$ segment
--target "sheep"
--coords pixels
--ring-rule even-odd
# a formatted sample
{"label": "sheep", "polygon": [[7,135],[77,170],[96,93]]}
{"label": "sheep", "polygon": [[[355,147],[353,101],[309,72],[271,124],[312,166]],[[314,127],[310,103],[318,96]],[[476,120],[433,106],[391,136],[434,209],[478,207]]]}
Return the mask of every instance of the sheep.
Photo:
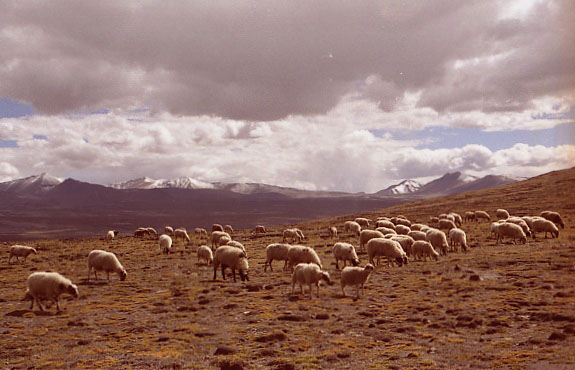
{"label": "sheep", "polygon": [[360,287],[362,295],[364,294],[364,285],[367,281],[374,268],[373,264],[368,264],[364,267],[353,267],[349,266],[344,268],[341,273],[341,279],[340,281],[342,292],[343,297],[346,297],[344,289],[347,286],[357,286],[357,296],[359,299]]}
{"label": "sheep", "polygon": [[344,225],[344,230],[345,232],[349,231],[353,234],[357,236],[359,236],[362,229],[360,225],[357,222],[353,221],[346,221]]}
{"label": "sheep", "polygon": [[543,211],[540,213],[540,217],[542,217],[552,222],[561,227],[561,229],[564,229],[564,223],[559,213],[552,211]]}
{"label": "sheep", "polygon": [[220,244],[220,238],[224,237],[224,236],[231,240],[231,236],[228,234],[222,231],[213,231],[211,235],[211,244],[212,250],[215,250],[215,248],[224,244]]}
{"label": "sheep", "polygon": [[292,243],[294,241],[301,242],[301,240],[300,236],[295,229],[291,228],[293,229],[285,229],[283,232],[283,237],[282,242],[285,243],[286,241],[286,239],[290,239]]}
{"label": "sheep", "polygon": [[448,214],[445,218],[447,220],[451,221],[455,223],[455,218],[452,214]]}
{"label": "sheep", "polygon": [[34,303],[35,301],[42,312],[44,308],[41,304],[40,299],[48,299],[54,301],[56,304],[57,310],[60,311],[59,296],[64,293],[70,294],[76,299],[79,295],[78,287],[75,285],[68,279],[56,272],[35,272],[28,276],[27,283],[28,288],[25,294],[25,298],[33,300],[29,309],[33,309]]}
{"label": "sheep", "polygon": [[392,217],[390,221],[397,226],[399,225],[403,225],[409,227],[411,226],[411,222],[407,219],[403,217]]}
{"label": "sheep", "polygon": [[464,214],[464,221],[476,221],[475,211],[466,211]]}
{"label": "sheep", "polygon": [[98,280],[97,271],[102,271],[106,272],[108,281],[110,280],[109,276],[111,271],[117,273],[121,281],[125,280],[127,276],[127,273],[124,267],[123,267],[114,253],[109,252],[101,250],[92,250],[88,256],[88,282],[90,279],[90,275],[92,268],[94,271],[94,275],[96,280]]}
{"label": "sheep", "polygon": [[355,250],[355,247],[351,244],[343,242],[338,242],[332,247],[332,252],[336,261],[336,269],[339,269],[339,263],[338,265],[339,260],[342,260],[344,264],[344,268],[346,266],[346,262],[349,261],[354,265],[352,266],[357,266],[360,262]]}
{"label": "sheep", "polygon": [[300,239],[301,240],[307,239],[306,238],[302,231],[298,228],[294,228],[295,232],[296,232]]}
{"label": "sheep", "polygon": [[445,229],[449,232],[451,230],[457,227],[454,222],[448,219],[440,219],[438,225],[438,229],[442,230]]}
{"label": "sheep", "polygon": [[509,212],[507,210],[503,209],[497,209],[496,212],[496,217],[500,220],[508,219],[510,216]]}
{"label": "sheep", "polygon": [[170,226],[165,226],[164,231],[165,234],[168,235],[173,236],[174,234],[174,229]]}
{"label": "sheep", "polygon": [[328,228],[329,234],[330,237],[336,239],[338,238],[338,231],[336,227],[334,226],[332,226]]}
{"label": "sheep", "polygon": [[447,255],[448,251],[448,245],[446,236],[444,232],[438,229],[430,228],[426,233],[426,241],[430,242],[434,249],[439,250],[443,255]]}
{"label": "sheep", "polygon": [[110,230],[107,232],[106,239],[108,241],[109,241],[115,238],[119,233],[119,231],[115,230]]}
{"label": "sheep", "polygon": [[230,225],[225,225],[224,227],[224,231],[231,235],[234,231],[232,226]]}
{"label": "sheep", "polygon": [[212,232],[219,231],[223,232],[224,230],[223,226],[219,224],[213,224],[212,227]]}
{"label": "sheep", "polygon": [[320,259],[314,249],[309,247],[298,245],[294,245],[289,248],[288,253],[288,262],[289,266],[293,271],[293,267],[299,263],[313,263],[317,264],[322,269],[322,264]]}
{"label": "sheep", "polygon": [[427,227],[427,225],[419,223],[415,223],[411,225],[411,230],[414,231],[421,231],[422,228]]}
{"label": "sheep", "polygon": [[363,229],[365,226],[365,228],[369,227],[369,224],[370,220],[366,218],[360,217],[357,218],[356,217],[354,221],[360,225]]}
{"label": "sheep", "polygon": [[398,242],[406,253],[408,257],[411,256],[412,252],[412,246],[414,242],[414,239],[406,235],[395,235],[397,236],[392,236],[390,239]]}
{"label": "sheep", "polygon": [[429,218],[429,224],[437,225],[439,222],[439,218],[437,217],[433,217],[433,216]]}
{"label": "sheep", "polygon": [[383,238],[384,234],[378,231],[374,230],[362,230],[360,234],[360,250],[363,251],[365,246],[371,238]]}
{"label": "sheep", "polygon": [[180,238],[184,241],[190,242],[190,238],[185,228],[178,228],[178,229],[174,230],[174,240],[177,241],[179,237]]}
{"label": "sheep", "polygon": [[[246,250],[244,246],[241,242],[237,241],[229,240],[231,241],[227,241],[226,245],[230,246],[235,247],[243,251],[246,255],[247,257],[247,253]],[[225,238],[221,238],[220,241],[223,239]]]}
{"label": "sheep", "polygon": [[443,219],[447,219],[448,215],[447,213],[443,213],[439,215],[438,218],[439,220]]}
{"label": "sheep", "polygon": [[257,225],[256,227],[255,225],[255,231],[256,235],[258,233],[266,233],[266,229],[265,226],[261,225]]}
{"label": "sheep", "polygon": [[402,235],[406,235],[411,231],[410,227],[401,224],[397,224],[399,225],[396,225],[396,230],[395,228],[396,233]]}
{"label": "sheep", "polygon": [[393,229],[385,227],[377,227],[375,231],[381,232],[384,235],[393,234],[397,234],[397,232]]}
{"label": "sheep", "polygon": [[289,244],[275,243],[271,243],[266,248],[266,260],[264,264],[264,273],[267,269],[268,264],[272,273],[273,271],[272,264],[273,260],[281,260],[285,261],[283,269],[285,271],[287,268],[289,258],[288,256],[288,252],[291,247]]}
{"label": "sheep", "polygon": [[497,240],[498,236],[498,229],[499,225],[503,222],[492,222],[490,230],[490,237],[492,236],[496,238]]}
{"label": "sheep", "polygon": [[147,227],[146,230],[149,236],[153,238],[154,239],[158,239],[158,234],[156,230],[152,227]]}
{"label": "sheep", "polygon": [[433,228],[432,227],[425,225],[418,231],[420,231],[425,233],[429,230]]}
{"label": "sheep", "polygon": [[15,245],[10,248],[9,252],[10,254],[8,263],[12,263],[11,262],[12,257],[16,257],[17,262],[20,262],[19,257],[24,257],[24,260],[22,262],[24,264],[27,258],[30,254],[37,254],[37,250],[35,248],[27,246],[19,245]]}
{"label": "sheep", "polygon": [[309,288],[310,298],[311,300],[312,296],[312,284],[317,287],[317,295],[319,298],[319,283],[321,280],[326,281],[330,286],[332,283],[328,272],[322,271],[320,267],[315,264],[311,263],[299,263],[295,268],[292,275],[292,294],[294,294],[295,284],[298,283],[300,287],[301,292],[303,295],[303,284],[307,284]]}
{"label": "sheep", "polygon": [[439,255],[430,243],[426,241],[419,240],[415,241],[412,247],[413,254],[415,259],[423,258],[426,262],[428,257],[432,258],[438,261]]}
{"label": "sheep", "polygon": [[376,228],[380,227],[384,227],[395,230],[395,224],[388,220],[380,220],[376,221]]}
{"label": "sheep", "polygon": [[491,220],[490,216],[487,212],[479,210],[478,210],[474,212],[475,218],[475,220],[478,222],[482,219],[489,221]]}
{"label": "sheep", "polygon": [[467,251],[468,248],[466,240],[466,234],[462,229],[454,228],[449,231],[449,237],[451,241],[451,248],[454,252],[458,250],[457,245],[459,244],[461,245],[463,250]]}
{"label": "sheep", "polygon": [[504,221],[516,224],[520,226],[523,230],[527,237],[531,237],[531,233],[529,225],[523,219],[519,217],[515,217],[511,216]]}
{"label": "sheep", "polygon": [[213,254],[211,248],[206,245],[203,245],[199,247],[197,251],[197,255],[198,263],[200,262],[200,258],[206,261],[206,265],[213,263]]}
{"label": "sheep", "polygon": [[462,223],[462,218],[460,214],[453,212],[452,212],[448,214],[452,216],[453,216],[454,220],[454,224],[455,223],[457,227],[461,227]]}
{"label": "sheep", "polygon": [[216,247],[223,246],[221,245],[226,245],[230,242],[232,241],[231,237],[226,235],[224,235],[220,237],[216,244]]}
{"label": "sheep", "polygon": [[416,241],[418,240],[422,240],[424,241],[426,240],[426,236],[425,232],[421,231],[411,231],[407,234]]}
{"label": "sheep", "polygon": [[213,280],[215,281],[218,267],[221,265],[222,277],[225,281],[225,267],[231,268],[234,282],[236,282],[235,270],[237,269],[240,275],[241,281],[249,281],[248,272],[249,266],[246,254],[241,250],[235,247],[229,246],[219,246],[215,252],[213,262],[214,271]]}
{"label": "sheep", "polygon": [[515,245],[515,240],[518,239],[524,244],[527,242],[527,238],[522,228],[518,224],[504,222],[499,224],[497,228],[497,235],[496,244],[505,237],[511,237],[513,242]]}
{"label": "sheep", "polygon": [[555,237],[559,237],[559,230],[555,224],[555,223],[549,220],[545,219],[537,219],[533,220],[533,238],[535,238],[535,233],[538,232],[544,232],[545,238],[547,238],[547,233],[549,232],[551,234],[552,238]]}
{"label": "sheep", "polygon": [[163,253],[168,254],[169,254],[172,247],[172,239],[169,235],[163,234],[159,237],[160,250],[161,249]]}
{"label": "sheep", "polygon": [[402,248],[399,242],[393,240],[382,238],[372,238],[367,244],[367,252],[370,263],[374,265],[374,257],[378,257],[378,263],[381,256],[385,256],[389,264],[391,261],[395,260],[399,266],[401,266],[408,263],[408,258],[405,252]]}
{"label": "sheep", "polygon": [[149,235],[147,230],[145,229],[147,228],[137,228],[134,233],[134,237],[145,237],[145,236]]}
{"label": "sheep", "polygon": [[204,237],[204,235],[207,239],[208,233],[207,235],[207,230],[203,228],[199,228],[199,227],[194,229],[194,234],[200,238]]}

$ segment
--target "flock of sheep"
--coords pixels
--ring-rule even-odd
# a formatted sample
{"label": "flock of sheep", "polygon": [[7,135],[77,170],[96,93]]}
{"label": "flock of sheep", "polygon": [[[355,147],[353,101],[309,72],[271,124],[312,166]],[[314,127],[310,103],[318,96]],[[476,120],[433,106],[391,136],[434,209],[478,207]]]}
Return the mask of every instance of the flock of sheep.
{"label": "flock of sheep", "polygon": [[[466,234],[461,228],[464,221],[472,222],[484,220],[491,221],[489,214],[484,211],[467,211],[463,218],[457,213],[448,213],[430,218],[428,224],[413,223],[404,216],[379,217],[374,221],[361,217],[344,223],[344,232],[348,232],[357,237],[360,251],[367,254],[369,263],[359,268],[360,261],[355,246],[346,242],[335,242],[332,251],[338,271],[343,261],[340,282],[343,297],[347,286],[356,286],[358,297],[369,277],[384,256],[388,265],[395,263],[399,266],[408,264],[409,258],[422,259],[432,258],[436,260],[442,255],[458,251],[460,245],[463,252],[468,250]],[[292,270],[292,294],[297,283],[303,294],[303,285],[307,285],[312,297],[312,286],[316,286],[318,297],[320,280],[332,285],[329,273],[323,269],[322,261],[312,247],[285,243],[300,242],[306,238],[299,228],[284,229],[282,242],[269,244],[266,248],[265,273],[268,266],[273,272],[272,261],[284,261],[283,270]],[[198,262],[203,261],[214,268],[213,280],[216,280],[217,269],[221,267],[222,278],[226,278],[225,269],[230,268],[235,282],[237,269],[242,281],[249,280],[248,274],[249,266],[246,248],[238,241],[232,240],[233,228],[229,225],[213,224],[210,236],[204,228],[196,228],[193,233],[200,238],[207,238],[212,246],[202,245],[197,249]],[[564,228],[564,223],[558,212],[544,211],[538,216],[511,217],[505,209],[497,209],[496,214],[498,221],[491,223],[491,234],[496,237],[496,244],[505,238],[526,243],[529,236],[535,239],[537,233],[551,234],[551,238],[560,236],[558,227]],[[59,296],[65,293],[78,298],[78,288],[68,279],[56,272],[34,272],[28,277],[25,298],[32,301],[31,310],[36,302],[43,311],[41,300],[52,300],[60,311]],[[108,281],[111,272],[117,274],[122,281],[126,279],[127,272],[114,253],[101,250],[92,250],[87,257],[88,282],[93,269],[96,280],[98,271],[106,272]],[[167,254],[172,250],[173,239],[191,240],[185,228],[174,229],[166,225],[162,236],[153,227],[139,228],[134,232],[134,237],[148,237],[158,240],[161,251]],[[15,244],[10,249],[9,264],[14,256],[19,263],[22,256],[24,263],[29,255],[38,253],[35,248]],[[331,225],[328,229],[330,238],[338,239],[338,229]],[[105,240],[110,241],[118,235],[118,230],[109,230]],[[259,225],[254,228],[255,233],[266,233],[266,227]],[[374,225],[374,229],[369,229],[370,225]],[[348,262],[354,266],[346,266]]]}

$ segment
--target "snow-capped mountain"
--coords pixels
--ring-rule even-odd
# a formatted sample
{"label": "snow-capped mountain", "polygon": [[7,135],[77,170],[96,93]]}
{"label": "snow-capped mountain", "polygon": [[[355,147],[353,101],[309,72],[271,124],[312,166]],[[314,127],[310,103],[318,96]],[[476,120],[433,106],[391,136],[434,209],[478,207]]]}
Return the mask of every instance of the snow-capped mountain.
{"label": "snow-capped mountain", "polygon": [[376,194],[381,195],[395,195],[413,193],[421,188],[422,184],[414,180],[406,179],[398,184],[392,185],[387,188],[376,193]]}
{"label": "snow-capped mountain", "polygon": [[0,183],[0,191],[4,191],[24,193],[38,193],[45,192],[53,188],[63,182],[63,180],[45,173],[41,173],[40,175],[35,175],[11,181]]}
{"label": "snow-capped mountain", "polygon": [[174,179],[160,179],[156,180],[148,177],[145,177],[109,185],[110,187],[118,189],[145,189],[168,188],[191,189],[213,189],[215,188],[213,184],[189,177],[182,177]]}

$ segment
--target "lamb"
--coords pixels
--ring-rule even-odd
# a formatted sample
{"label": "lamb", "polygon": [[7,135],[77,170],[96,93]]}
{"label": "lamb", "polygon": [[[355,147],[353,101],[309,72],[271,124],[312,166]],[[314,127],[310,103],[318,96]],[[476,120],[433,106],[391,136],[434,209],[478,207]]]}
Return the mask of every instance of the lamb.
{"label": "lamb", "polygon": [[224,231],[231,235],[234,231],[232,226],[230,225],[225,225],[224,227]]}
{"label": "lamb", "polygon": [[273,271],[272,264],[273,260],[281,260],[285,261],[283,269],[285,271],[287,267],[289,258],[288,252],[291,247],[289,244],[275,243],[271,243],[266,248],[266,260],[264,264],[264,273],[267,269],[268,264],[272,273]]}
{"label": "lamb", "polygon": [[396,233],[402,235],[406,235],[411,231],[410,227],[401,224],[397,224],[399,225],[396,225],[396,230],[395,228]]}
{"label": "lamb", "polygon": [[552,222],[561,227],[561,229],[564,229],[564,223],[559,213],[552,211],[544,211],[540,213],[540,217],[542,217]]}
{"label": "lamb", "polygon": [[478,210],[479,211],[475,211],[474,216],[475,214],[475,220],[479,222],[482,219],[489,221],[491,220],[490,216],[487,212]]}
{"label": "lamb", "polygon": [[552,238],[555,237],[559,237],[559,230],[555,224],[555,223],[549,220],[545,219],[537,219],[533,220],[533,238],[535,238],[535,233],[538,232],[544,232],[545,238],[547,238],[547,233],[549,232],[551,234]]}
{"label": "lamb", "polygon": [[290,239],[292,243],[294,241],[301,242],[301,238],[299,233],[295,230],[297,229],[291,228],[293,229],[287,229],[283,231],[283,237],[282,242],[285,243],[286,241],[286,239]]}
{"label": "lamb", "polygon": [[428,257],[432,258],[438,261],[439,255],[432,246],[430,242],[424,241],[419,240],[415,241],[412,247],[414,258],[418,259],[423,258],[426,262]]}
{"label": "lamb", "polygon": [[261,225],[257,225],[256,227],[255,225],[255,231],[256,235],[258,233],[266,233],[266,229],[265,226]]}
{"label": "lamb", "polygon": [[221,246],[216,249],[213,261],[214,271],[213,280],[216,281],[216,273],[219,266],[221,265],[222,277],[225,281],[225,267],[231,268],[234,282],[236,282],[236,276],[235,272],[237,268],[240,275],[241,281],[249,281],[248,272],[249,266],[246,254],[241,250],[235,247],[229,246]]}
{"label": "lamb", "polygon": [[393,229],[385,227],[377,227],[375,231],[377,231],[383,234],[384,235],[395,234],[396,236],[397,232]]}
{"label": "lamb", "polygon": [[[243,251],[246,255],[247,257],[247,253],[246,250],[244,246],[241,242],[237,241],[229,240],[231,241],[227,241],[226,245],[230,246],[235,247]],[[225,238],[221,238],[220,241],[223,239]]]}
{"label": "lamb", "polygon": [[12,263],[11,262],[12,257],[16,257],[17,262],[20,262],[19,257],[24,257],[24,260],[22,262],[24,264],[27,258],[30,254],[37,254],[37,250],[35,248],[27,246],[19,245],[15,245],[10,248],[9,252],[10,254],[8,263]]}
{"label": "lamb", "polygon": [[464,214],[464,221],[476,221],[475,213],[472,211],[466,211]]}
{"label": "lamb", "polygon": [[332,252],[336,261],[336,269],[339,269],[339,260],[342,260],[344,264],[344,268],[346,266],[346,262],[349,261],[354,265],[352,266],[357,266],[360,262],[355,250],[355,247],[351,244],[343,242],[338,242],[332,247]]}
{"label": "lamb", "polygon": [[412,251],[412,246],[414,242],[414,239],[406,235],[395,235],[397,236],[392,236],[390,239],[398,242],[409,258],[410,255],[411,257]]}
{"label": "lamb", "polygon": [[496,217],[500,220],[508,219],[510,216],[509,212],[507,210],[503,209],[497,209],[496,212]]}
{"label": "lamb", "polygon": [[378,231],[374,230],[362,230],[360,234],[360,250],[364,251],[364,247],[369,241],[370,240],[374,238],[383,238],[384,234]]}
{"label": "lamb", "polygon": [[332,284],[330,278],[329,273],[325,271],[322,271],[320,267],[315,264],[311,263],[299,263],[295,268],[292,275],[292,294],[294,294],[295,284],[298,283],[303,295],[303,284],[307,284],[309,288],[310,296],[310,300],[312,297],[312,284],[317,287],[317,295],[319,298],[319,283],[321,280],[325,281],[330,285]]}
{"label": "lamb", "polygon": [[344,289],[347,286],[357,286],[357,297],[359,298],[360,287],[362,295],[364,294],[364,285],[367,281],[374,268],[373,264],[368,264],[364,267],[351,267],[349,266],[344,268],[341,273],[341,278],[340,282],[342,291],[342,295],[346,297]]}
{"label": "lamb", "polygon": [[224,230],[222,225],[218,224],[213,224],[212,227],[212,232],[219,231],[223,232]]}
{"label": "lamb", "polygon": [[203,245],[198,248],[197,253],[198,263],[199,263],[201,259],[205,260],[207,266],[208,265],[212,263],[213,263],[213,254],[211,248],[206,245]]}
{"label": "lamb", "polygon": [[322,264],[320,259],[314,249],[309,247],[298,245],[294,245],[289,248],[288,253],[288,264],[293,271],[293,267],[299,263],[313,263],[317,264],[322,269]]}
{"label": "lamb", "polygon": [[165,226],[164,231],[165,234],[168,235],[173,236],[174,234],[174,229],[170,226]]}
{"label": "lamb", "polygon": [[168,254],[169,254],[172,247],[172,239],[169,235],[163,234],[159,237],[160,250],[161,249],[163,253]]}
{"label": "lamb", "polygon": [[203,228],[199,228],[199,227],[194,229],[194,234],[200,238],[204,237],[204,235],[207,239],[208,233],[207,235],[207,230]]}
{"label": "lamb", "polygon": [[220,238],[225,237],[226,237],[230,240],[232,240],[230,235],[222,231],[213,231],[211,235],[211,246],[214,251],[216,247],[217,247],[222,245],[226,243],[221,244],[220,242]]}
{"label": "lamb", "polygon": [[514,245],[516,239],[520,239],[520,240],[524,245],[527,241],[527,237],[522,228],[518,225],[511,223],[504,222],[506,223],[501,223],[497,228],[497,237],[496,244],[505,237],[509,237],[512,238]]}
{"label": "lamb", "polygon": [[467,251],[468,248],[466,240],[466,234],[463,230],[456,228],[454,228],[449,231],[449,237],[451,241],[451,248],[454,252],[458,250],[457,246],[459,243],[462,247],[463,251]]}
{"label": "lamb", "polygon": [[101,250],[92,250],[88,256],[88,280],[89,282],[91,270],[94,269],[94,275],[96,280],[98,280],[97,271],[102,271],[106,272],[108,281],[110,280],[109,276],[111,271],[117,273],[121,281],[125,280],[127,276],[127,273],[124,267],[123,267],[114,253],[109,252]]}
{"label": "lamb", "polygon": [[35,301],[42,312],[44,308],[41,304],[40,299],[48,299],[54,301],[56,304],[57,310],[60,311],[59,296],[64,293],[70,294],[76,299],[79,295],[78,288],[68,279],[56,272],[35,272],[28,276],[27,283],[28,289],[26,292],[25,297],[32,300],[30,309],[33,309],[34,303]]}
{"label": "lamb", "polygon": [[370,220],[366,218],[360,217],[359,217],[354,220],[357,224],[359,224],[362,228],[365,227],[365,228],[369,227],[369,224]]}
{"label": "lamb", "polygon": [[374,265],[374,257],[378,257],[378,263],[381,256],[385,256],[388,262],[395,260],[399,266],[401,266],[408,263],[408,258],[405,252],[397,241],[392,240],[383,238],[372,238],[367,244],[367,252],[370,263]]}
{"label": "lamb", "polygon": [[184,241],[190,242],[190,238],[188,234],[186,229],[182,228],[179,228],[174,231],[174,238],[176,242],[179,238],[181,238],[183,242]]}
{"label": "lamb", "polygon": [[334,226],[332,226],[328,228],[329,234],[330,237],[336,239],[337,239],[338,235],[337,234],[338,232],[336,227]]}
{"label": "lamb", "polygon": [[353,221],[346,221],[344,225],[344,230],[345,232],[349,231],[353,234],[357,236],[359,236],[361,231],[362,230],[360,225],[357,222]]}
{"label": "lamb", "polygon": [[376,221],[376,228],[380,227],[384,227],[395,230],[395,224],[388,220],[380,220]]}
{"label": "lamb", "polygon": [[443,255],[447,255],[448,251],[448,245],[446,236],[444,232],[438,229],[430,228],[426,233],[426,241],[430,242],[434,249],[439,250]]}
{"label": "lamb", "polygon": [[448,219],[440,219],[438,225],[438,229],[442,230],[445,229],[449,231],[457,227],[454,222]]}
{"label": "lamb", "polygon": [[426,240],[426,236],[425,232],[421,231],[411,231],[407,234],[416,241],[421,240],[425,241]]}
{"label": "lamb", "polygon": [[108,241],[109,241],[115,238],[119,233],[119,231],[115,230],[110,230],[107,232],[106,239]]}

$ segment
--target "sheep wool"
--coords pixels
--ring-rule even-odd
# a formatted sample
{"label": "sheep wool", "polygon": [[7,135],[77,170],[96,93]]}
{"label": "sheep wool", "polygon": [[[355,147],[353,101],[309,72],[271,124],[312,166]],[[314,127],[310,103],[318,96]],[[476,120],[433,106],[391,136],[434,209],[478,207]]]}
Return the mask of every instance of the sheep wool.
{"label": "sheep wool", "polygon": [[91,270],[93,269],[96,280],[98,279],[97,275],[97,271],[102,271],[106,272],[107,276],[107,280],[110,280],[109,275],[111,271],[117,273],[121,281],[125,280],[127,276],[127,272],[121,264],[114,253],[109,252],[101,250],[92,250],[88,256],[88,266],[89,270],[88,275],[88,282],[90,278]]}
{"label": "sheep wool", "polygon": [[293,267],[299,263],[314,263],[318,265],[321,270],[322,266],[321,260],[313,248],[308,247],[299,245],[294,245],[289,248],[288,253],[288,259],[290,268],[293,269]]}
{"label": "sheep wool", "polygon": [[225,281],[225,268],[231,268],[234,282],[236,282],[236,276],[235,272],[237,269],[240,275],[241,281],[249,281],[248,272],[249,266],[246,254],[238,248],[230,246],[220,246],[215,250],[213,262],[214,271],[213,280],[216,280],[217,270],[221,265],[222,277]]}
{"label": "sheep wool", "polygon": [[359,259],[356,253],[355,248],[352,244],[343,242],[337,242],[332,249],[332,252],[336,261],[336,269],[339,269],[339,260],[343,261],[345,267],[348,260],[356,267],[359,263]]}
{"label": "sheep wool", "polygon": [[27,246],[19,245],[15,245],[10,248],[9,252],[10,254],[9,259],[9,263],[11,263],[11,261],[12,257],[16,257],[16,261],[20,262],[19,257],[23,257],[25,259],[21,262],[23,263],[26,261],[27,257],[31,254],[37,254],[37,250],[34,248]]}
{"label": "sheep wool", "polygon": [[198,248],[197,252],[197,256],[198,262],[198,264],[202,258],[206,263],[206,265],[213,263],[213,254],[211,248],[206,245],[203,245]]}
{"label": "sheep wool", "polygon": [[341,277],[340,281],[342,294],[345,298],[346,295],[344,289],[347,286],[357,286],[357,296],[359,299],[360,292],[360,288],[362,296],[364,293],[364,285],[367,281],[374,268],[373,264],[368,264],[364,267],[353,267],[349,266],[344,268],[341,273]]}
{"label": "sheep wool", "polygon": [[266,260],[264,264],[264,273],[269,265],[271,271],[273,271],[272,264],[273,260],[281,260],[285,261],[283,269],[285,271],[287,268],[289,257],[288,251],[292,247],[288,244],[278,243],[271,243],[266,248]]}
{"label": "sheep wool", "polygon": [[386,257],[388,264],[393,261],[397,261],[398,267],[408,263],[408,258],[405,252],[402,248],[400,244],[396,241],[384,238],[372,238],[367,244],[367,252],[370,263],[374,266],[374,258],[377,257],[379,262],[379,257]]}
{"label": "sheep wool", "polygon": [[330,277],[328,272],[322,270],[318,265],[311,263],[299,263],[295,268],[292,275],[292,295],[295,289],[295,284],[298,283],[300,287],[301,292],[303,295],[303,283],[309,286],[310,300],[312,297],[312,285],[315,285],[317,288],[317,295],[319,298],[319,282],[323,280],[324,281],[331,285]]}
{"label": "sheep wool", "polygon": [[44,299],[55,301],[57,308],[60,312],[59,296],[64,293],[69,294],[76,298],[79,296],[78,288],[68,279],[56,272],[35,272],[28,276],[27,283],[28,289],[25,296],[33,301],[29,309],[33,309],[34,303],[35,301],[42,312],[44,308],[39,300]]}
{"label": "sheep wool", "polygon": [[160,250],[161,249],[163,253],[168,254],[169,254],[172,247],[172,238],[168,235],[164,234],[159,237]]}

